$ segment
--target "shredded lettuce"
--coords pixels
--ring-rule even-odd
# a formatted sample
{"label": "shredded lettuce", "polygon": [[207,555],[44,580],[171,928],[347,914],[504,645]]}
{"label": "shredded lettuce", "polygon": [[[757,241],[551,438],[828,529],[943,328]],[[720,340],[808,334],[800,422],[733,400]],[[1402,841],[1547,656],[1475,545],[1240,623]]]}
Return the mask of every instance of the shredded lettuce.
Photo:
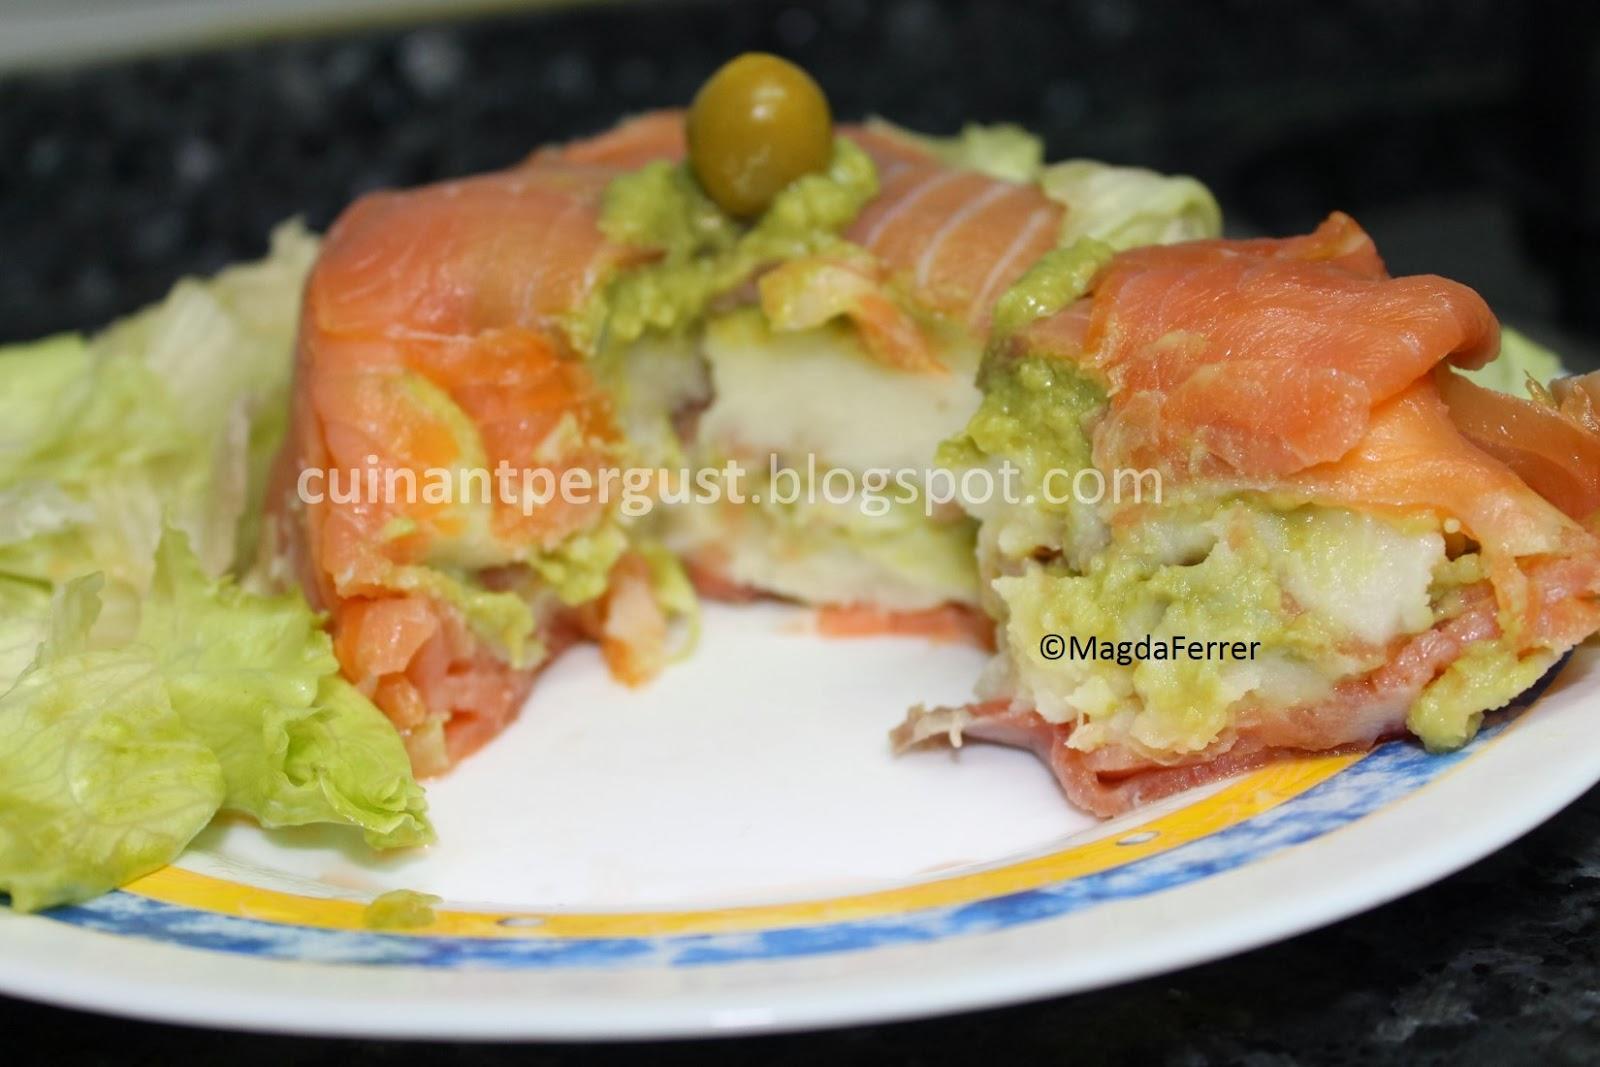
{"label": "shredded lettuce", "polygon": [[40,585],[0,578],[0,692],[7,690],[32,663],[49,630],[51,596],[48,589]]}
{"label": "shredded lettuce", "polygon": [[379,710],[340,677],[329,637],[298,591],[269,597],[239,588],[230,574],[247,564],[267,469],[284,431],[300,290],[317,241],[293,222],[277,230],[269,258],[177,286],[164,301],[90,338],[66,335],[0,350],[0,887],[21,911],[93,897],[167,863],[222,808],[242,813],[269,827],[325,823],[358,827],[373,847],[409,846],[432,840],[424,799],[399,736]]}
{"label": "shredded lettuce", "polygon": [[363,913],[363,924],[369,929],[383,931],[417,929],[431,925],[436,921],[435,906],[442,903],[442,898],[436,895],[404,889],[398,889],[381,894],[369,902]]}
{"label": "shredded lettuce", "polygon": [[1505,393],[1522,396],[1531,396],[1526,384],[1531,380],[1541,386],[1566,373],[1559,356],[1553,351],[1538,344],[1516,330],[1502,326],[1500,351],[1496,358],[1482,368],[1461,372],[1478,385]]}
{"label": "shredded lettuce", "polygon": [[388,720],[366,698],[339,678],[331,643],[298,591],[264,597],[240,590],[231,580],[208,578],[181,535],[169,534],[161,543],[153,586],[143,609],[137,640],[154,652],[178,715],[219,756],[228,786],[224,808],[245,813],[267,827],[330,823],[358,826],[374,848],[409,846],[432,840],[421,789],[415,782],[402,742]]}
{"label": "shredded lettuce", "polygon": [[[329,639],[298,592],[265,598],[206,575],[183,535],[170,530],[159,545],[151,588],[131,642],[109,648],[96,625],[103,579],[98,573],[65,583],[42,621],[31,594],[21,596],[0,632],[0,662],[13,663],[32,647],[29,663],[0,700],[0,885],[20,911],[93,897],[170,862],[219,809],[238,811],[269,827],[325,823],[358,827],[373,848],[427,844],[434,835],[403,744],[383,713],[340,677]],[[0,598],[15,594],[0,584]]]}
{"label": "shredded lettuce", "polygon": [[0,885],[18,910],[31,911],[98,895],[169,863],[212,818],[224,796],[223,770],[211,749],[190,731],[174,711],[156,664],[143,649],[91,650],[89,634],[98,611],[98,575],[67,583],[57,598],[47,636],[30,668],[0,699]]}
{"label": "shredded lettuce", "polygon": [[1059,244],[1066,247],[1085,237],[1096,238],[1118,251],[1138,246],[1214,237],[1221,233],[1221,210],[1214,197],[1200,181],[1186,176],[1168,176],[1145,168],[1117,166],[1090,160],[1071,160],[1046,167],[1038,180],[1046,195],[1068,207],[1063,221]]}
{"label": "shredded lettuce", "polygon": [[971,169],[998,178],[1019,182],[1038,182],[1044,194],[1068,207],[1058,244],[1066,248],[1083,238],[1094,238],[1119,251],[1138,246],[1220,236],[1222,211],[1207,187],[1192,177],[1165,175],[1151,170],[1080,159],[1045,165],[1042,141],[1024,129],[1011,124],[967,124],[957,136],[938,137],[919,134],[880,119],[871,119],[868,128],[926,150],[949,165]]}
{"label": "shredded lettuce", "polygon": [[184,280],[162,302],[90,338],[68,335],[0,349],[0,574],[55,586],[77,575],[102,570],[112,600],[139,594],[149,583],[156,544],[167,521],[188,534],[208,573],[221,573],[250,555],[257,517],[250,503],[262,499],[267,467],[284,431],[300,289],[318,245],[315,238],[293,221],[277,229],[267,259],[229,269],[211,280]]}
{"label": "shredded lettuce", "polygon": [[880,119],[870,119],[868,125],[871,129],[915,144],[952,166],[975,170],[996,178],[1025,183],[1037,180],[1043,168],[1044,151],[1040,139],[1019,126],[1008,123],[987,125],[972,123],[965,125],[958,135],[947,137],[923,135]]}

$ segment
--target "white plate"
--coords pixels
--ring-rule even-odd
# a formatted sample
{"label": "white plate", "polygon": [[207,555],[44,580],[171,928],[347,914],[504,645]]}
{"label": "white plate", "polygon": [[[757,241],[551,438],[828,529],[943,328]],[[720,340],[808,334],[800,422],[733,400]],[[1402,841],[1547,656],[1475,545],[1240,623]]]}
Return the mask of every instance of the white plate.
{"label": "white plate", "polygon": [[[211,830],[179,864],[90,904],[32,917],[0,914],[0,991],[57,1003],[172,1021],[306,1033],[476,1038],[686,1035],[834,1025],[981,1007],[1100,986],[1239,951],[1373,906],[1452,872],[1535,826],[1600,778],[1592,721],[1600,701],[1600,656],[1581,651],[1532,708],[1447,757],[1397,742],[1365,755],[1280,764],[1102,825],[1070,810],[1032,756],[991,746],[892,758],[884,734],[910,702],[964,700],[982,658],[976,651],[895,639],[827,641],[810,633],[802,610],[711,607],[699,654],[643,691],[614,686],[591,654],[573,653],[546,675],[519,724],[430,792],[442,843],[423,854],[374,860],[346,839],[233,825]],[[364,930],[363,902],[396,886],[444,896],[433,926],[403,933]]]}

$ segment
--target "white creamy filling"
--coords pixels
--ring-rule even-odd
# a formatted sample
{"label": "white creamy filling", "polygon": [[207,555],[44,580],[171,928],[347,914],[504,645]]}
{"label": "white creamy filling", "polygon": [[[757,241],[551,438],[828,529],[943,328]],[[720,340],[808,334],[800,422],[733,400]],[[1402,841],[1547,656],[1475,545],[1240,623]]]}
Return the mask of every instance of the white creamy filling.
{"label": "white creamy filling", "polygon": [[1373,516],[1331,509],[1319,515],[1318,524],[1322,535],[1283,555],[1281,573],[1284,589],[1303,607],[1364,642],[1381,645],[1399,635],[1427,629],[1434,621],[1428,593],[1434,567],[1445,559],[1445,545],[1439,532],[1407,533]]}
{"label": "white creamy filling", "polygon": [[896,611],[922,611],[950,602],[972,603],[977,591],[969,544],[912,530],[887,528],[877,535],[854,517],[849,524],[831,522],[820,510],[812,509],[804,518],[775,514],[754,504],[739,508],[690,505],[667,510],[666,546],[689,559],[700,558],[720,577],[735,584],[812,604],[870,604]]}
{"label": "white creamy filling", "polygon": [[664,336],[651,333],[630,343],[620,354],[602,364],[599,376],[614,398],[617,418],[639,463],[676,467],[686,462],[675,433],[674,420],[679,412],[703,405],[709,398],[711,385],[697,335]]}
{"label": "white creamy filling", "polygon": [[[745,468],[744,492],[762,494],[775,455],[779,466],[800,473],[785,489],[805,483],[814,455],[819,480],[832,468],[849,472],[857,499],[828,501],[810,486],[811,497],[789,504],[689,504],[661,509],[662,536],[675,551],[712,561],[721,576],[738,584],[812,603],[872,603],[894,610],[920,610],[951,601],[973,603],[977,593],[970,539],[948,535],[949,516],[926,518],[921,501],[887,515],[866,514],[858,495],[867,472],[877,472],[883,487],[869,486],[878,498],[904,496],[904,485],[922,485],[939,443],[963,427],[982,398],[974,383],[979,347],[965,338],[942,346],[946,374],[912,373],[883,365],[865,350],[852,327],[842,322],[804,331],[773,332],[758,309],[746,308],[708,321],[700,339],[711,401],[698,419],[695,439],[687,450],[702,463],[717,467],[731,456]],[[897,486],[893,475],[908,471]]]}
{"label": "white creamy filling", "polygon": [[938,444],[964,426],[982,398],[974,382],[980,350],[969,341],[948,346],[940,353],[949,373],[911,373],[884,365],[865,352],[852,327],[841,323],[804,331],[777,333],[768,330],[759,311],[747,309],[708,322],[704,342],[715,398],[700,420],[699,440],[704,452],[738,456],[761,456],[774,452],[793,461],[814,453],[832,465],[859,471],[875,468],[922,470],[930,466]]}
{"label": "white creamy filling", "polygon": [[[1286,513],[1232,504],[1203,521],[1168,515],[1146,525],[1138,542],[1153,578],[1120,587],[1110,602],[1098,600],[1092,581],[1032,562],[1014,562],[998,576],[986,575],[1005,626],[1006,644],[979,686],[983,697],[1008,697],[1053,722],[1078,724],[1070,743],[1088,751],[1114,742],[1151,756],[1203,750],[1232,722],[1231,707],[1245,698],[1262,707],[1289,707],[1326,698],[1341,678],[1363,673],[1382,659],[1381,647],[1398,637],[1427,630],[1436,622],[1429,592],[1435,568],[1446,560],[1443,539],[1434,528],[1398,526],[1376,517],[1333,508],[1305,508]],[[1045,634],[1124,639],[1181,635],[1196,640],[1261,638],[1264,644],[1252,658],[1217,662],[1208,667],[1041,656],[1039,643]]]}

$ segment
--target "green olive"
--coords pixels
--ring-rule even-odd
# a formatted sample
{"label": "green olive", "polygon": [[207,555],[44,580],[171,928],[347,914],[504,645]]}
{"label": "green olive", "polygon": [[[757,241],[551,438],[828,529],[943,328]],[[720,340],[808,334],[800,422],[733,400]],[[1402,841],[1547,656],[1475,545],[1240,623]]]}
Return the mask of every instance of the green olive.
{"label": "green olive", "polygon": [[722,209],[737,217],[750,217],[763,211],[781,189],[800,176],[827,168],[832,154],[832,121],[827,99],[815,81],[801,68],[779,57],[762,53],[746,53],[725,64],[699,89],[688,112],[687,131],[690,165],[701,186]]}

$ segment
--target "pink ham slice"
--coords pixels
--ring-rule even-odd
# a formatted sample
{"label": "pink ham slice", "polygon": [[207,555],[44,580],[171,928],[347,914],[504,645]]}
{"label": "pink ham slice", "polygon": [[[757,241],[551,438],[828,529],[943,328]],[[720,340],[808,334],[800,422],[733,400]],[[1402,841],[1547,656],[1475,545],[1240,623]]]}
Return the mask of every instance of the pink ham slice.
{"label": "pink ham slice", "polygon": [[[1112,745],[1088,753],[1068,746],[1073,725],[1050,723],[1033,710],[1002,699],[959,707],[915,708],[890,735],[897,752],[945,743],[958,746],[965,738],[1029,749],[1048,765],[1071,803],[1096,815],[1110,818],[1154,801],[1284,759],[1362,751],[1382,741],[1406,735],[1406,714],[1424,687],[1456,660],[1470,644],[1498,635],[1493,595],[1486,583],[1477,587],[1466,610],[1431,630],[1400,641],[1386,664],[1366,676],[1341,683],[1327,700],[1315,704],[1242,712],[1231,737],[1178,763],[1161,764]],[[1573,595],[1575,582],[1585,581],[1570,562],[1556,560],[1534,568],[1530,577],[1546,605],[1557,606]],[[1570,624],[1555,611],[1542,614],[1554,637]]]}

